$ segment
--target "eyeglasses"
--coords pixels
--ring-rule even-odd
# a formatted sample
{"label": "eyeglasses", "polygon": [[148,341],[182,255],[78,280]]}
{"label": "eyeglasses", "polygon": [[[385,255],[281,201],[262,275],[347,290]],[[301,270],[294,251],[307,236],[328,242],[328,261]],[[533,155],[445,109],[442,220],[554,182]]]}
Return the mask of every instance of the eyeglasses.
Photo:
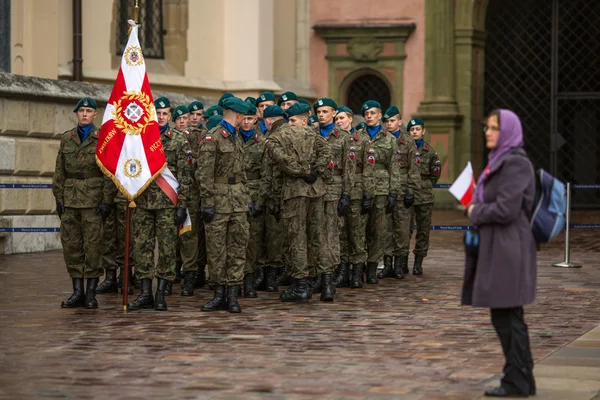
{"label": "eyeglasses", "polygon": [[484,133],[490,130],[494,132],[499,132],[501,128],[497,127],[484,126],[482,129]]}

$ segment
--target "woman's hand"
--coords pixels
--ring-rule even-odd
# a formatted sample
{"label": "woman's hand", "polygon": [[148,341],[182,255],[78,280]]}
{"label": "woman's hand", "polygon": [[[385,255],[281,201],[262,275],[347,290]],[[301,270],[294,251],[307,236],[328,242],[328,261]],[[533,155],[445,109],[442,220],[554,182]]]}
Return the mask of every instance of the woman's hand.
{"label": "woman's hand", "polygon": [[475,206],[474,204],[470,204],[467,209],[467,215],[469,218],[471,214],[473,209]]}

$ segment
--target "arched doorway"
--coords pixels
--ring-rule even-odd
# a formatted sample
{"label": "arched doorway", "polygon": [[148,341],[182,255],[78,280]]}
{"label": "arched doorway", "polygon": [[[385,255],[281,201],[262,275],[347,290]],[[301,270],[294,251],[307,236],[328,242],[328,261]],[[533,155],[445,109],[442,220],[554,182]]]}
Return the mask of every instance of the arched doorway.
{"label": "arched doorway", "polygon": [[[581,0],[490,0],[487,8],[486,25],[487,36],[485,64],[484,112],[497,108],[509,108],[515,111],[522,120],[527,151],[536,167],[544,168],[563,180],[578,184],[600,184],[600,71],[597,67],[600,61],[600,3]],[[574,191],[573,204],[580,206],[598,205],[600,198],[600,192],[591,190]]]}
{"label": "arched doorway", "polygon": [[356,115],[361,115],[361,106],[368,100],[376,100],[381,104],[383,113],[391,104],[391,92],[389,86],[383,79],[373,72],[366,72],[360,74],[348,84],[345,97],[346,103],[353,111]]}

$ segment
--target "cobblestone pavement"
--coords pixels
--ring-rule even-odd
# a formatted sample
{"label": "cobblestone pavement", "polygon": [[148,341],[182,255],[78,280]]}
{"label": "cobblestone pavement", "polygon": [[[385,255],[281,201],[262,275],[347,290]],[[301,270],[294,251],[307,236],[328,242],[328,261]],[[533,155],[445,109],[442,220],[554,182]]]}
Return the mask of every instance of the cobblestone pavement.
{"label": "cobblestone pavement", "polygon": [[[459,232],[432,232],[432,248],[424,266],[426,275],[399,281],[387,279],[361,290],[340,289],[334,303],[326,304],[314,300],[306,305],[280,304],[277,294],[260,292],[258,299],[241,299],[243,313],[235,316],[225,312],[201,313],[198,308],[212,296],[208,290],[199,290],[193,298],[183,298],[175,294],[168,299],[169,311],[164,314],[150,310],[122,313],[118,295],[99,295],[100,309],[60,310],[60,302],[70,295],[70,284],[60,251],[0,257],[0,399],[74,398],[149,399],[284,399],[463,399],[480,398],[483,388],[496,382],[503,363],[500,346],[489,320],[488,311],[458,306],[463,269]],[[581,232],[572,256],[585,265],[580,269],[556,269],[549,266],[563,257],[560,240],[538,252],[539,268],[537,303],[526,308],[526,319],[530,328],[532,350],[536,364],[600,324],[600,252],[597,246],[599,230]],[[434,224],[465,222],[458,213],[436,214]]]}

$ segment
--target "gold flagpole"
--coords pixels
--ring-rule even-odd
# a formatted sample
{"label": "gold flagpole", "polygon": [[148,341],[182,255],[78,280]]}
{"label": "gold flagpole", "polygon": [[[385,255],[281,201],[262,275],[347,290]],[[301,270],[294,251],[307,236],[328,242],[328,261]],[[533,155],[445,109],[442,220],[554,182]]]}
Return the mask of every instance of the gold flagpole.
{"label": "gold flagpole", "polygon": [[[139,7],[138,0],[135,0],[134,15],[133,20],[136,24],[138,23],[139,13]],[[131,31],[132,27],[130,25],[128,32],[128,37],[131,33]]]}

